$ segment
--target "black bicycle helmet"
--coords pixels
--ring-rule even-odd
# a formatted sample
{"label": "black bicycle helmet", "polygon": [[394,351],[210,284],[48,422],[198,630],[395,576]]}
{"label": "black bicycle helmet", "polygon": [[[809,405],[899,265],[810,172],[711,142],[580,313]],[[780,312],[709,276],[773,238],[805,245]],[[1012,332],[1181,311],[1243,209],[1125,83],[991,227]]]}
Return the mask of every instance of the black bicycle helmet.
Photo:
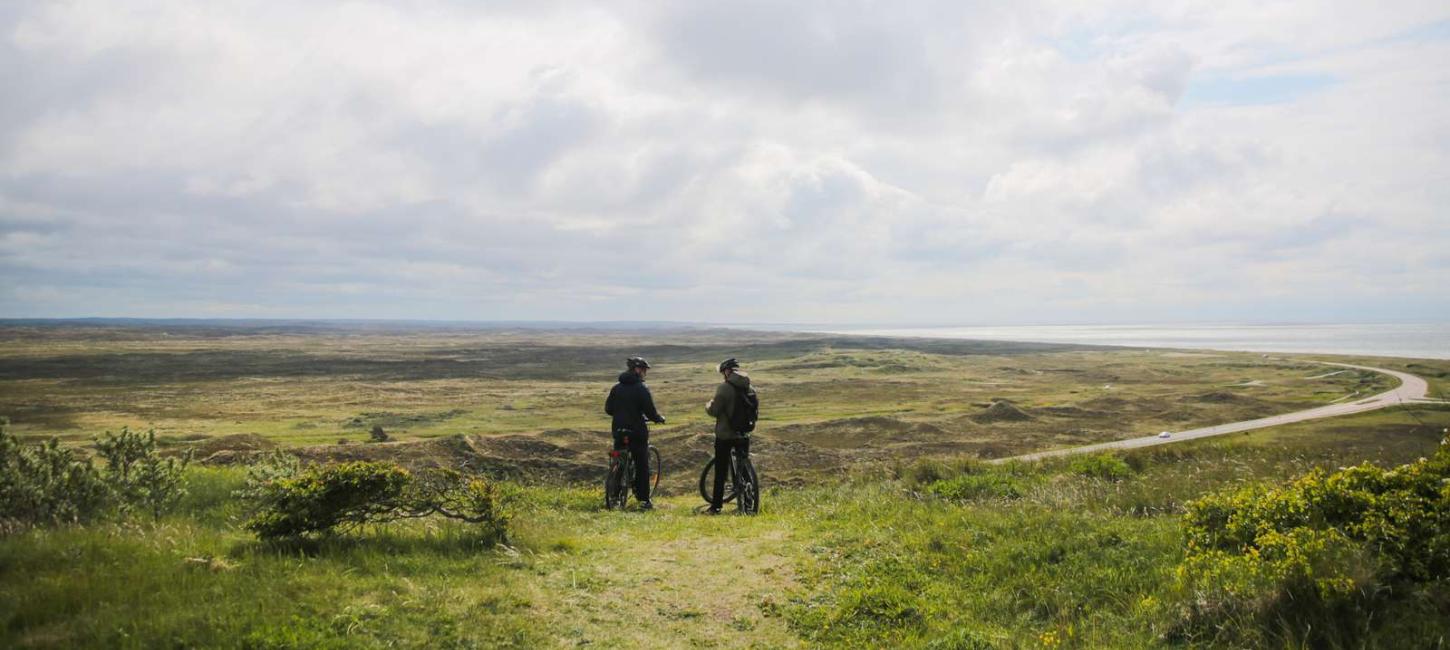
{"label": "black bicycle helmet", "polygon": [[628,369],[644,368],[647,369],[651,368],[650,364],[643,358],[639,356],[633,356],[628,358],[626,363]]}
{"label": "black bicycle helmet", "polygon": [[732,357],[721,362],[717,367],[717,372],[723,372],[729,369],[736,369],[740,368],[740,365],[736,359]]}

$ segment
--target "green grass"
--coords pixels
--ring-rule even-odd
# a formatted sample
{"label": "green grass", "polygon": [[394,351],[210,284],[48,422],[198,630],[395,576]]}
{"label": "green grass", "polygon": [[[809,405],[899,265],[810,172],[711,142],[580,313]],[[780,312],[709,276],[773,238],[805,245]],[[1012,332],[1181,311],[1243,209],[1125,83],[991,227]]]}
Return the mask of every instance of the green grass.
{"label": "green grass", "polygon": [[8,539],[0,547],[0,601],[5,602],[4,626],[11,646],[153,647],[157,645],[283,647],[319,643],[338,647],[374,644],[380,638],[405,644],[484,645],[540,639],[517,615],[523,604],[504,586],[517,578],[494,554],[475,542],[465,527],[435,522],[370,531],[363,540],[338,539],[302,549],[258,544],[240,531],[230,491],[241,484],[236,472],[203,470],[192,473],[192,492],[180,514],[155,523],[145,521],[31,532]]}
{"label": "green grass", "polygon": [[[364,530],[361,534],[300,547],[259,544],[240,530],[238,505],[228,496],[241,480],[240,470],[201,468],[191,473],[191,492],[178,513],[166,519],[27,532],[0,540],[0,646],[15,647],[381,647],[390,645],[456,647],[566,647],[586,641],[601,647],[708,644],[730,647],[863,646],[940,647],[979,641],[999,647],[1150,647],[1172,623],[1172,572],[1183,553],[1178,520],[1182,503],[1209,490],[1367,460],[1402,463],[1433,449],[1450,416],[1448,409],[1414,408],[1281,428],[1219,441],[1199,441],[1126,455],[1130,475],[1101,477],[1068,459],[1035,465],[986,466],[966,461],[902,467],[896,474],[766,492],[765,512],[757,517],[701,517],[693,513],[698,497],[666,498],[657,512],[604,513],[595,490],[510,486],[519,521],[506,548],[482,548],[464,526],[427,520]],[[1016,484],[1017,494],[966,498],[933,494],[926,485],[983,475]],[[1415,645],[1388,631],[1379,648]],[[1413,640],[1445,631],[1422,624]]]}

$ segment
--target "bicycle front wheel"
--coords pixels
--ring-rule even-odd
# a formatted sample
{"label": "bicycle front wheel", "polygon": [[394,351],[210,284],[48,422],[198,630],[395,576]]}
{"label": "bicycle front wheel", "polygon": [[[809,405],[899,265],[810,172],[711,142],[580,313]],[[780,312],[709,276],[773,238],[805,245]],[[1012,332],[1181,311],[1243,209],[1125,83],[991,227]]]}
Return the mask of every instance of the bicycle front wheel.
{"label": "bicycle front wheel", "polygon": [[[713,458],[708,460],[701,474],[699,482],[699,492],[703,500],[707,503],[713,503],[713,488],[715,461]],[[726,480],[724,488],[722,502],[729,503],[733,501],[735,497],[732,481]]]}
{"label": "bicycle front wheel", "polygon": [[649,486],[651,498],[657,489],[662,473],[662,461],[658,449],[653,446],[649,446],[648,451]]}
{"label": "bicycle front wheel", "polygon": [[758,514],[760,505],[760,486],[758,476],[748,456],[743,456],[736,459],[736,468],[740,483],[738,507],[741,512],[747,514]]}

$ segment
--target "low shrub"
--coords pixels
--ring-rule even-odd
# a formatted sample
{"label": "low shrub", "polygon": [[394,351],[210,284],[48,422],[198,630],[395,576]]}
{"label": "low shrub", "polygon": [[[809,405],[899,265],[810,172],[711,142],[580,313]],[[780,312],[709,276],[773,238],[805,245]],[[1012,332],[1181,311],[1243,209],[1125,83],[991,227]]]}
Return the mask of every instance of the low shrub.
{"label": "low shrub", "polygon": [[157,454],[157,441],[153,430],[143,436],[124,427],[119,434],[106,433],[94,443],[98,454],[105,462],[103,475],[122,510],[146,512],[156,519],[172,508],[187,493],[184,479],[185,469],[192,459],[191,450],[179,457],[162,457]]}
{"label": "low shrub", "polygon": [[1087,477],[1116,482],[1131,478],[1134,473],[1134,469],[1120,457],[1110,454],[1093,454],[1091,455],[1081,455],[1073,458],[1069,461],[1068,468],[1072,473]]}
{"label": "low shrub", "polygon": [[919,460],[909,465],[899,466],[895,469],[893,478],[901,480],[908,486],[925,486],[966,473],[978,473],[990,470],[990,466],[976,459],[965,459],[947,460],[928,458]]}
{"label": "low shrub", "polygon": [[122,513],[145,512],[157,518],[174,506],[185,493],[184,471],[190,457],[163,458],[158,455],[154,432],[144,436],[122,428],[120,435],[108,432],[95,443],[98,455],[106,462],[99,471],[91,460],[60,444],[55,437],[40,445],[25,445],[11,434],[4,422],[0,422],[0,531],[14,530],[28,526],[86,522],[112,512]]}
{"label": "low shrub", "polygon": [[1014,499],[1022,496],[1027,488],[1021,479],[1005,472],[990,471],[976,474],[962,474],[950,479],[938,480],[926,486],[928,493],[942,498],[961,501],[995,498]]}
{"label": "low shrub", "polygon": [[[1316,470],[1281,486],[1247,486],[1234,491],[1208,495],[1188,504],[1184,520],[1188,553],[1176,571],[1183,598],[1174,633],[1182,636],[1223,635],[1225,628],[1242,637],[1261,633],[1295,645],[1352,645],[1369,635],[1377,607],[1404,599],[1424,585],[1444,584],[1450,573],[1450,448],[1444,444],[1433,457],[1388,470],[1367,464],[1331,472]],[[1263,643],[1263,638],[1235,638],[1232,642]]]}
{"label": "low shrub", "polygon": [[279,460],[277,464],[265,464],[256,469],[242,493],[253,501],[255,513],[245,526],[265,541],[323,535],[365,524],[436,515],[478,524],[480,534],[492,541],[500,541],[505,537],[510,516],[493,484],[481,478],[465,476],[453,470],[431,469],[414,473],[392,464],[380,462],[354,462],[337,465],[300,468]]}
{"label": "low shrub", "polygon": [[8,431],[7,424],[0,420],[0,533],[17,530],[26,526],[84,522],[96,518],[110,505],[111,493],[100,474],[88,460],[77,456],[74,450],[63,447],[53,438],[40,445],[24,445]]}
{"label": "low shrub", "polygon": [[909,485],[927,485],[947,478],[958,473],[942,461],[934,459],[926,459],[918,461],[903,469],[896,472],[899,477],[904,478]]}

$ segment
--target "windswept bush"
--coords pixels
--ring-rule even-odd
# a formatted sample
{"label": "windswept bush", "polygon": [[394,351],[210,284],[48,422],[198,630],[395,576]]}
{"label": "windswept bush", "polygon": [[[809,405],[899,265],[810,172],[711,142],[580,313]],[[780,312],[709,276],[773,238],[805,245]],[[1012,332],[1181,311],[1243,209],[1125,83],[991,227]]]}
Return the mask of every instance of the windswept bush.
{"label": "windswept bush", "polygon": [[[479,534],[493,542],[504,539],[510,517],[493,484],[481,478],[465,476],[453,470],[431,469],[415,473],[392,464],[380,462],[353,462],[337,465],[309,467],[290,474],[270,467],[256,474],[247,491],[252,497],[257,511],[245,526],[265,541],[327,534],[363,525],[436,515],[480,525]],[[268,474],[273,478],[257,481],[255,476]]]}
{"label": "windswept bush", "polygon": [[[1185,594],[1178,633],[1185,636],[1219,635],[1225,630],[1282,630],[1288,641],[1313,645],[1348,645],[1368,635],[1374,608],[1390,599],[1403,600],[1420,586],[1438,584],[1450,578],[1450,447],[1443,444],[1433,457],[1387,470],[1367,464],[1331,472],[1315,470],[1285,485],[1273,487],[1249,486],[1230,492],[1209,495],[1189,504],[1184,519],[1188,553],[1176,573]],[[1233,639],[1256,644],[1264,639]]]}

